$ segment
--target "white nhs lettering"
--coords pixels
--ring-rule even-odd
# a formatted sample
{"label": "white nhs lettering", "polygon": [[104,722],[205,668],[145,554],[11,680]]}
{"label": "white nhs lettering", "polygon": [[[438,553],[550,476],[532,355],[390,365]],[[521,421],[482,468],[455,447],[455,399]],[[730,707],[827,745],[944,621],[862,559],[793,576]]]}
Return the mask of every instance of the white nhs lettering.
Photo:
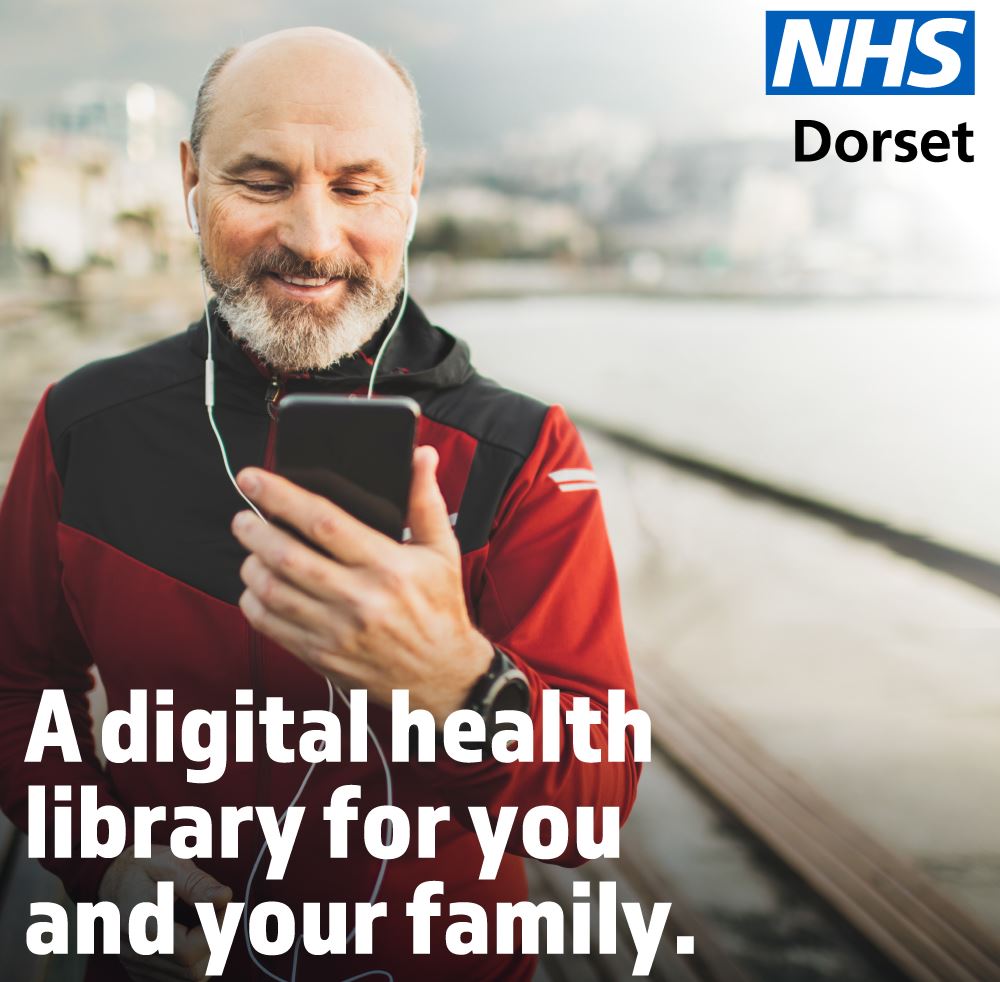
{"label": "white nhs lettering", "polygon": [[[896,19],[890,43],[876,44],[872,42],[874,18],[856,18],[849,48],[847,42],[852,18],[836,18],[832,20],[826,51],[822,54],[809,18],[789,18],[785,23],[772,82],[772,88],[788,88],[791,84],[797,56],[800,52],[812,86],[818,88],[861,88],[868,61],[885,61],[883,88],[899,88],[904,82],[907,86],[929,89],[945,87],[958,78],[963,68],[959,53],[936,39],[943,33],[963,34],[968,23],[964,18],[940,17],[926,21],[914,32],[914,19]],[[921,54],[941,65],[934,73],[905,72],[912,42]],[[838,86],[845,50],[849,53],[843,80]]]}

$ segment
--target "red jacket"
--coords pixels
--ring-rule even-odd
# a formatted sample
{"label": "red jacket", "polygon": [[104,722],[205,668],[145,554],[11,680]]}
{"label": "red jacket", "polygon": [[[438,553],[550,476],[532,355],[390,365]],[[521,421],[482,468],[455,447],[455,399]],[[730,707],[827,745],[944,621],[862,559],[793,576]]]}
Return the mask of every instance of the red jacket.
{"label": "red jacket", "polygon": [[[233,710],[234,689],[253,687],[259,701],[278,694],[295,711],[326,707],[326,686],[296,658],[249,628],[237,604],[243,553],[229,531],[231,516],[243,506],[225,474],[203,405],[205,326],[203,320],[178,335],[123,356],[85,366],[48,390],[29,425],[0,509],[0,807],[17,825],[26,829],[28,784],[96,784],[100,799],[127,809],[139,805],[287,805],[302,780],[306,764],[275,765],[258,745],[253,765],[230,762],[221,780],[210,784],[187,784],[184,762],[100,766],[94,754],[86,696],[97,665],[112,709],[129,706],[129,689],[173,688],[176,720],[193,708]],[[535,718],[546,687],[606,706],[608,689],[626,689],[626,708],[636,705],[614,569],[600,501],[583,444],[564,411],[503,388],[474,372],[464,343],[430,324],[411,304],[391,347],[376,391],[408,394],[422,405],[417,442],[434,444],[440,455],[439,480],[461,544],[465,591],[472,620],[489,639],[508,652],[530,678]],[[420,860],[410,853],[390,862],[379,899],[388,902],[389,920],[376,922],[373,957],[301,958],[297,979],[340,979],[377,967],[402,980],[530,978],[535,959],[527,956],[453,956],[443,946],[444,916],[432,922],[440,930],[434,955],[412,956],[404,905],[421,880],[444,880],[444,903],[467,899],[486,907],[527,897],[523,862],[509,853],[495,881],[479,881],[480,850],[465,813],[467,805],[559,805],[573,822],[576,805],[619,806],[623,821],[634,800],[639,769],[635,762],[591,764],[578,761],[567,748],[560,763],[541,763],[540,734],[536,762],[513,765],[453,763],[393,765],[395,800],[415,818],[417,806],[450,804],[454,821],[438,828],[438,858]],[[339,783],[362,785],[361,813],[385,801],[384,775],[374,752],[367,764],[318,765],[301,802],[307,812],[284,880],[255,879],[253,902],[275,898],[298,910],[304,901],[368,901],[378,865],[357,842],[349,860],[330,860],[322,807]],[[288,391],[362,392],[381,332],[352,360],[334,370],[290,379],[270,379],[216,323],[216,417],[235,469],[270,463],[275,425],[267,406]],[[38,765],[23,762],[42,689],[65,688],[85,760],[69,765],[51,750]],[[239,860],[195,860],[241,899],[261,838],[257,826],[245,824]],[[93,900],[109,860],[46,860],[76,900]],[[262,977],[249,963],[239,932],[224,977],[241,980]],[[87,979],[125,979],[115,958],[94,956]],[[371,724],[388,748],[387,714],[372,706]],[[276,975],[290,977],[290,957],[261,958]],[[558,861],[569,866],[582,861],[571,851]],[[602,725],[593,743],[607,739]]]}

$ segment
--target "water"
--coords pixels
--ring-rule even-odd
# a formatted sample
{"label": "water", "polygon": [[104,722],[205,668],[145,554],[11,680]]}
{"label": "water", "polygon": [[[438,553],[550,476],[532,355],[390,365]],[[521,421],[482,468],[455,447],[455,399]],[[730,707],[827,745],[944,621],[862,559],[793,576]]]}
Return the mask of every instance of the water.
{"label": "water", "polygon": [[659,443],[994,559],[1000,559],[1000,311],[985,305],[933,302],[871,302],[773,303],[603,297],[468,301],[429,306],[434,320],[469,340],[477,368],[517,387],[645,435]]}

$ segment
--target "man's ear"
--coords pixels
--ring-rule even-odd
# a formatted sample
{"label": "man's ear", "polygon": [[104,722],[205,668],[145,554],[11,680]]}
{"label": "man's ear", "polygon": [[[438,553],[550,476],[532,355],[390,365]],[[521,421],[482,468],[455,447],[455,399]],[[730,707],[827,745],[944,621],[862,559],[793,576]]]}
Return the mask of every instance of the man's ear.
{"label": "man's ear", "polygon": [[186,210],[188,196],[191,190],[198,182],[198,163],[190,144],[189,140],[181,140],[179,147],[183,189],[183,197]]}

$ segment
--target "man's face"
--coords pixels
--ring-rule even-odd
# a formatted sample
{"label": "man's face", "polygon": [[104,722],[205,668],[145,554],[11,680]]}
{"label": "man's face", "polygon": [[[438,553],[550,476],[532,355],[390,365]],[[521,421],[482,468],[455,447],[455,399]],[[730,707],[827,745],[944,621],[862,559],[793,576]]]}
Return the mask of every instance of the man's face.
{"label": "man's face", "polygon": [[183,155],[186,179],[195,178],[204,267],[230,329],[276,370],[320,369],[355,351],[370,338],[393,309],[401,286],[401,267],[412,194],[418,193],[423,166],[414,167],[413,122],[406,89],[385,64],[362,50],[331,51],[324,43],[285,42],[238,53],[217,79],[215,98],[198,161]]}

